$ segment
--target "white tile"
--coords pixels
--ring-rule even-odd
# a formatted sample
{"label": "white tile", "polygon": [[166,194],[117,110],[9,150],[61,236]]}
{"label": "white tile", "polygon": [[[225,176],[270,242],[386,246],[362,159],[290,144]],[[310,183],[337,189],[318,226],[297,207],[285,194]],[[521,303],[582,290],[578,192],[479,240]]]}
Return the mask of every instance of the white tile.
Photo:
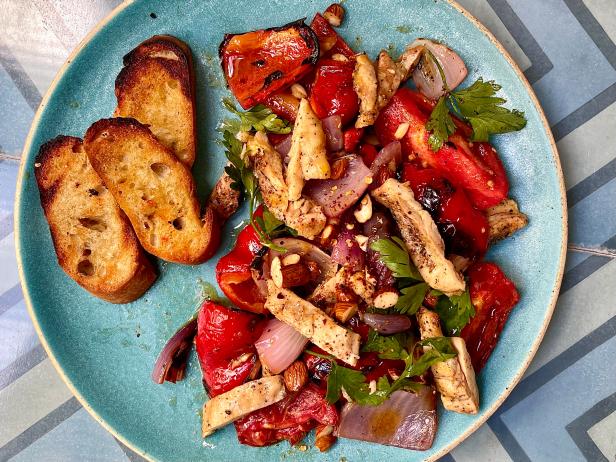
{"label": "white tile", "polygon": [[487,424],[484,424],[472,435],[460,445],[454,449],[451,453],[456,462],[511,462],[511,459],[494,434]]}
{"label": "white tile", "polygon": [[488,28],[503,45],[507,51],[511,54],[515,62],[519,65],[522,70],[526,70],[531,66],[531,62],[509,32],[500,19],[486,0],[458,0],[460,4],[478,19],[482,24]]}
{"label": "white tile", "polygon": [[588,434],[608,461],[616,461],[616,412],[614,412],[601,421],[597,423],[588,430]]}
{"label": "white tile", "polygon": [[546,335],[537,354],[526,373],[527,376],[532,373],[604,323],[616,315],[616,286],[613,282],[616,278],[616,259],[612,261],[560,296],[557,306]]}
{"label": "white tile", "polygon": [[121,0],[90,0],[86,2],[79,0],[34,0],[35,4],[44,17],[50,8],[54,10],[55,14],[53,14],[54,21],[61,21],[61,24],[55,25],[51,25],[52,29],[65,29],[65,33],[61,40],[72,49],[79,44],[79,43],[97,24],[101,20],[116,6],[121,3]]}
{"label": "white tile", "polygon": [[0,447],[4,445],[71,398],[71,393],[55,371],[50,360],[46,359],[7,387],[0,391],[0,433]]}
{"label": "white tile", "polygon": [[612,41],[616,42],[616,8],[614,0],[584,0],[584,2],[588,8],[612,40]]}
{"label": "white tile", "polygon": [[55,75],[69,54],[69,50],[61,43],[53,32],[46,27],[42,16],[36,7],[29,1],[3,1],[2,6],[2,13],[0,17],[0,38],[24,69],[41,94],[44,94]]}
{"label": "white tile", "polygon": [[23,299],[0,316],[0,339],[2,339],[2,346],[0,349],[0,370],[4,369],[20,357],[28,352],[38,345],[39,341],[31,320],[26,309],[24,300]]}
{"label": "white tile", "polygon": [[88,414],[85,409],[81,409],[73,415],[12,458],[10,462],[30,462],[34,461],[55,462],[83,461],[92,462],[131,462],[114,438]]}
{"label": "white tile", "polygon": [[560,140],[557,145],[561,160],[567,188],[570,188],[603,166],[614,158],[614,146],[616,146],[616,130],[614,130],[614,120],[616,120],[616,102],[590,120]]}
{"label": "white tile", "polygon": [[0,240],[0,293],[2,293],[16,285],[19,281],[15,255],[14,234],[10,232],[4,239]]}

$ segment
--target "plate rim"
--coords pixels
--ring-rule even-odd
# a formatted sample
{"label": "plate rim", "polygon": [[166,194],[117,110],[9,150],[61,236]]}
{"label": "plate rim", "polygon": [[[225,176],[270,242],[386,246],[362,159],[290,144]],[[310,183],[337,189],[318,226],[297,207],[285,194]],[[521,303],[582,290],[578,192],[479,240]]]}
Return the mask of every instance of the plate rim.
{"label": "plate rim", "polygon": [[[543,340],[553,314],[559,295],[564,272],[568,239],[568,215],[566,190],[560,158],[554,137],[543,109],[533,89],[523,72],[494,34],[468,11],[455,0],[445,0],[483,33],[510,65],[525,88],[538,114],[548,139],[550,146],[560,190],[562,238],[556,279],[545,316],[540,330],[522,364],[501,395],[467,430],[447,444],[440,450],[424,459],[425,462],[432,462],[447,454],[465,440],[491,417],[507,398],[520,381],[530,364]],[[14,240],[19,279],[28,313],[41,344],[59,376],[86,411],[107,431],[130,449],[149,461],[156,461],[153,456],[124,437],[94,410],[66,375],[62,366],[58,361],[41,330],[38,319],[31,300],[21,257],[20,228],[22,187],[27,157],[31,149],[34,135],[39,126],[42,113],[54,93],[60,80],[74,59],[107,24],[127,7],[140,0],[125,0],[99,21],[71,52],[58,71],[44,95],[34,115],[21,155],[13,207],[14,211]]]}

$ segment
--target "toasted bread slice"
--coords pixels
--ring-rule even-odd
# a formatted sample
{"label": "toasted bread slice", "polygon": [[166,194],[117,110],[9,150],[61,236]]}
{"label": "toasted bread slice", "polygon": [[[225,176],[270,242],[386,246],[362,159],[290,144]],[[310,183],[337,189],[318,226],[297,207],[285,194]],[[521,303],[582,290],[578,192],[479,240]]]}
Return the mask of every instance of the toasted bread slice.
{"label": "toasted bread slice", "polygon": [[35,165],[35,174],[40,193],[42,207],[46,216],[59,263],[66,273],[84,288],[96,296],[114,303],[126,303],[138,298],[149,288],[156,278],[154,268],[141,248],[128,220],[90,164],[80,139],[66,136],[60,136],[41,146]]}
{"label": "toasted bread slice", "polygon": [[177,38],[165,35],[157,35],[142,43],[124,57],[124,65],[115,82],[115,92],[117,99],[117,107],[113,116],[134,118],[142,123],[149,126],[154,135],[180,159],[189,168],[193,165],[195,158],[196,122],[195,123],[194,82],[192,56],[189,47]]}
{"label": "toasted bread slice", "polygon": [[203,262],[214,253],[220,241],[220,229],[215,212],[209,207],[201,219],[199,205],[195,192],[195,184],[189,169],[177,159],[168,148],[161,144],[148,128],[134,119],[116,118],[99,120],[88,129],[84,143],[90,162],[131,222],[139,240],[147,251],[160,258],[177,263],[194,264]]}

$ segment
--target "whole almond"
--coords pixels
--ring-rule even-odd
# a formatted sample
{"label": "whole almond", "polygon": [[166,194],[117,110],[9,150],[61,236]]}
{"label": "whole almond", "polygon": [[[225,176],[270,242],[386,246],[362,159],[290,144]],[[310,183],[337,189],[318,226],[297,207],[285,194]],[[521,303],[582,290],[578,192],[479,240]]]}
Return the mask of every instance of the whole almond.
{"label": "whole almond", "polygon": [[307,383],[308,379],[308,374],[306,366],[302,361],[297,360],[289,366],[284,372],[283,376],[285,385],[288,391],[293,392],[297,392]]}
{"label": "whole almond", "polygon": [[329,425],[318,425],[315,430],[315,446],[322,452],[327,451],[333,444],[337,438],[333,434],[333,426]]}

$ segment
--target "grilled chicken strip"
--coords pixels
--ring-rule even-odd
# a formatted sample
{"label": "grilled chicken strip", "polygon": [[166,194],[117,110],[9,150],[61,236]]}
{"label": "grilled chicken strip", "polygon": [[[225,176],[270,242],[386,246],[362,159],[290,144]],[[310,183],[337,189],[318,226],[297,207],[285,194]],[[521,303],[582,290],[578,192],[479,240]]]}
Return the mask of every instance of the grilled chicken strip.
{"label": "grilled chicken strip", "polygon": [[512,199],[507,198],[500,203],[487,209],[486,214],[489,226],[489,239],[491,243],[507,238],[528,224],[528,219],[526,215],[519,211],[517,203]]}
{"label": "grilled chicken strip", "polygon": [[319,284],[309,296],[307,300],[320,306],[330,305],[336,302],[336,294],[342,289],[349,289],[368,304],[372,304],[375,291],[376,282],[368,272],[367,269],[355,272],[351,271],[347,265],[340,268],[335,275]]}
{"label": "grilled chicken strip", "polygon": [[397,65],[386,51],[382,50],[379,54],[376,65],[376,69],[378,82],[377,107],[379,111],[386,106],[389,101],[393,96],[399,87],[403,76],[406,72],[401,67]]}
{"label": "grilled chicken strip", "polygon": [[355,67],[353,74],[353,83],[354,89],[360,100],[360,112],[355,124],[356,129],[372,125],[376,119],[377,115],[377,89],[378,83],[375,69],[372,63],[365,53],[357,55]]}
{"label": "grilled chicken strip", "polygon": [[409,78],[422,57],[425,49],[422,45],[417,46],[413,45],[409,45],[395,63],[391,56],[384,50],[381,51],[378,57],[376,65],[376,70],[378,82],[377,101],[377,112],[386,106],[401,84]]}
{"label": "grilled chicken strip", "polygon": [[240,192],[231,187],[233,181],[229,175],[224,171],[216,184],[208,199],[208,206],[212,208],[223,220],[227,220],[232,215],[236,212],[239,206],[239,202]]}
{"label": "grilled chicken strip", "polygon": [[[431,368],[443,405],[448,410],[468,414],[476,414],[479,410],[479,395],[474,370],[464,340],[459,337],[452,337],[451,342],[458,356],[435,364]],[[417,314],[417,318],[422,339],[444,336],[443,335],[438,314],[422,307]],[[424,350],[431,348],[427,345]]]}
{"label": "grilled chicken strip", "polygon": [[287,209],[289,203],[287,186],[283,174],[283,166],[280,156],[269,143],[267,136],[262,132],[257,132],[254,137],[249,139],[247,145],[247,152],[254,168],[254,173],[257,178],[263,199],[264,203],[273,214],[280,220],[284,221],[284,215]]}
{"label": "grilled chicken strip", "polygon": [[211,434],[216,430],[255,411],[275,403],[283,399],[286,395],[283,376],[277,375],[263,378],[245,383],[213,398],[206,402],[203,409],[202,430],[202,436],[205,437]]}
{"label": "grilled chicken strip", "polygon": [[419,63],[426,48],[422,45],[417,45],[414,43],[407,47],[399,58],[397,62],[398,69],[401,73],[401,79],[404,83],[411,75],[414,70]]}
{"label": "grilled chicken strip", "polygon": [[298,113],[293,130],[291,146],[289,153],[289,162],[286,173],[286,178],[289,194],[289,200],[299,200],[306,179],[326,179],[330,177],[331,172],[326,150],[326,139],[321,122],[312,110],[307,99],[303,98],[300,102]]}
{"label": "grilled chicken strip", "polygon": [[289,201],[287,185],[284,178],[282,162],[280,156],[269,143],[265,134],[258,131],[248,142],[247,152],[254,168],[254,173],[259,184],[264,203],[276,218],[284,222],[289,226],[297,231],[300,236],[311,239],[321,233],[326,223],[326,218],[320,206],[310,199],[302,197],[295,201]]}
{"label": "grilled chicken strip", "polygon": [[264,306],[277,318],[293,327],[313,343],[337,358],[353,366],[358,362],[361,336],[339,325],[320,309],[309,302],[301,298],[289,290],[277,287],[272,281],[268,281],[268,296]]}
{"label": "grilled chicken strip", "polygon": [[283,221],[290,227],[296,230],[299,235],[308,239],[313,239],[319,235],[323,230],[326,224],[327,219],[320,206],[311,199],[303,197],[295,201],[289,202]]}
{"label": "grilled chicken strip", "polygon": [[412,190],[409,185],[390,178],[381,186],[370,193],[376,200],[391,211],[400,229],[403,238],[413,262],[428,285],[448,295],[461,294],[465,289],[465,282],[463,278],[455,269],[452,263],[444,256],[444,243],[433,220],[428,212],[422,209],[421,205],[415,200]]}

